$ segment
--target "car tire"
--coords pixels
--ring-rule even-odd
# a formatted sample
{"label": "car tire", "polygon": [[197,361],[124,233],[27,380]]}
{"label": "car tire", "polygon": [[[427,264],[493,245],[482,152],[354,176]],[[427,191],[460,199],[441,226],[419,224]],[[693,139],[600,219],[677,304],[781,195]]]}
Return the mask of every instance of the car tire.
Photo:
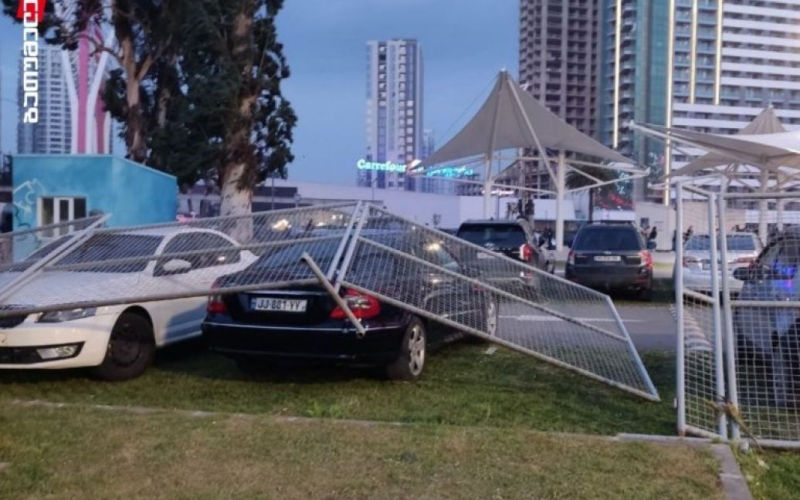
{"label": "car tire", "polygon": [[427,351],[427,336],[424,324],[418,318],[414,317],[410,321],[405,330],[402,341],[400,353],[397,359],[386,367],[386,374],[389,379],[397,381],[414,381],[420,378],[425,366]]}
{"label": "car tire", "polygon": [[[484,333],[492,337],[496,336],[499,323],[499,304],[496,298],[489,297],[485,305],[485,311],[481,313],[476,319],[476,327]],[[469,334],[465,334],[467,341],[471,344],[476,344],[481,345],[489,342],[484,338]]]}
{"label": "car tire", "polygon": [[132,312],[124,312],[118,319],[111,332],[105,357],[102,363],[93,370],[94,376],[99,379],[112,382],[129,380],[141,376],[152,363],[155,352],[155,345],[153,328],[149,320],[142,315]]}

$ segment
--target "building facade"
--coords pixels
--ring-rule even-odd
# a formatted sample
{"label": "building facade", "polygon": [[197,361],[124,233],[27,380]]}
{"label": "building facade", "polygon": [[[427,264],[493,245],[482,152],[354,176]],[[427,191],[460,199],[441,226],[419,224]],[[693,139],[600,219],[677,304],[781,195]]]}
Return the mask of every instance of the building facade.
{"label": "building facade", "polygon": [[[596,114],[598,55],[598,0],[520,0],[519,84],[553,112],[585,134],[594,137],[596,133]],[[514,178],[513,183],[521,182],[528,187],[546,190],[551,189],[552,180],[543,166],[537,161],[528,161],[520,165],[521,170],[510,173]]]}
{"label": "building facade", "polygon": [[[795,0],[725,0],[720,4],[710,1],[674,0],[674,50],[672,56],[672,103],[668,125],[719,134],[733,134],[748,124],[766,107],[771,105],[787,129],[800,129],[800,3]],[[692,157],[704,152],[684,147],[674,147],[670,152],[668,168],[679,169]]]}
{"label": "building facade", "polygon": [[64,71],[69,69],[62,66],[61,47],[41,44],[39,48],[39,76],[38,80],[39,96],[38,108],[39,112],[38,122],[34,124],[23,123],[22,90],[22,71],[20,71],[19,100],[19,114],[17,138],[17,149],[19,154],[67,154],[71,152],[72,137],[70,100]]}
{"label": "building facade", "polygon": [[[415,39],[394,39],[386,41],[371,41],[367,43],[366,146],[365,161],[371,163],[388,163],[407,165],[421,157],[423,149],[423,58],[420,44]],[[369,186],[381,189],[404,189],[411,188],[402,171],[360,169],[358,173],[357,186]]]}
{"label": "building facade", "polygon": [[[627,126],[631,122],[666,125],[668,110],[668,85],[670,0],[600,0],[600,36],[598,48],[600,62],[597,115],[598,138],[603,144],[619,151],[640,165],[650,168],[652,180],[660,176],[665,164],[665,149],[662,142],[636,134]],[[633,198],[638,201],[657,198],[660,194],[648,192],[646,179],[633,183]]]}

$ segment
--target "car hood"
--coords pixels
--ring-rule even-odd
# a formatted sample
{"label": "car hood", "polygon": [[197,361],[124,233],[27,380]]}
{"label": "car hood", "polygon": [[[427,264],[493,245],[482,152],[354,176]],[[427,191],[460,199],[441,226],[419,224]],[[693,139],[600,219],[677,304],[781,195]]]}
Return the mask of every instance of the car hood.
{"label": "car hood", "polygon": [[7,304],[39,305],[44,306],[65,303],[90,301],[99,299],[110,300],[142,294],[136,290],[141,281],[142,273],[115,273],[60,271],[47,271],[37,276],[4,301]]}

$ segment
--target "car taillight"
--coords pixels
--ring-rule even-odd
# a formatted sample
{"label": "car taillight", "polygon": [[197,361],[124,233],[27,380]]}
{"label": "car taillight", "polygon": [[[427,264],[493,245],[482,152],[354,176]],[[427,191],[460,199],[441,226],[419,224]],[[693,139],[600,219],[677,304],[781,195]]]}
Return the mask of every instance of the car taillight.
{"label": "car taillight", "polygon": [[217,279],[212,285],[211,289],[212,291],[211,295],[209,295],[207,306],[207,314],[226,314],[228,311],[227,306],[223,300],[223,295],[212,293],[219,288],[219,283]]}
{"label": "car taillight", "polygon": [[[374,297],[352,290],[347,290],[343,297],[347,305],[353,313],[356,318],[361,319],[367,319],[375,317],[379,315],[381,310],[380,302]],[[337,306],[330,314],[330,319],[345,319],[346,315],[343,309]]]}
{"label": "car taillight", "polygon": [[574,250],[570,250],[568,257],[567,264],[573,266],[574,266],[575,262],[575,252]]}
{"label": "car taillight", "polygon": [[649,271],[653,268],[653,261],[652,256],[650,252],[646,250],[642,250],[639,254],[642,261]]}
{"label": "car taillight", "polygon": [[533,256],[533,248],[529,244],[525,243],[520,246],[519,251],[520,259],[527,262],[532,260]]}

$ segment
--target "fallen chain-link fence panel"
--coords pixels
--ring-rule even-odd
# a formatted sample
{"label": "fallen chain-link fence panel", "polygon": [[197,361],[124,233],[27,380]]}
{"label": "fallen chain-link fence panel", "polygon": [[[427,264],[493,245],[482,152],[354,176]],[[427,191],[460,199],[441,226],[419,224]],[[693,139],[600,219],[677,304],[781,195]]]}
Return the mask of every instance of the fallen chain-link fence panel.
{"label": "fallen chain-link fence panel", "polygon": [[318,278],[301,258],[306,254],[331,277],[335,264],[343,253],[357,205],[347,203],[197,220],[144,226],[94,229],[86,231],[84,239],[50,258],[17,289],[0,295],[0,316],[16,316],[42,312],[208,296],[213,289],[218,293],[280,288],[284,286],[318,283]]}
{"label": "fallen chain-link fence panel", "polygon": [[607,296],[559,278],[518,261],[435,230],[416,224],[373,206],[368,206],[354,234],[354,244],[350,246],[337,276],[339,286],[365,293],[415,314],[563,367],[651,400],[658,400],[658,395],[615,308]]}
{"label": "fallen chain-link fence panel", "polygon": [[95,216],[66,222],[42,226],[31,229],[24,229],[0,234],[0,292],[15,283],[26,272],[32,272],[39,263],[79,242],[81,236],[85,231],[98,226],[106,220],[108,216]]}

